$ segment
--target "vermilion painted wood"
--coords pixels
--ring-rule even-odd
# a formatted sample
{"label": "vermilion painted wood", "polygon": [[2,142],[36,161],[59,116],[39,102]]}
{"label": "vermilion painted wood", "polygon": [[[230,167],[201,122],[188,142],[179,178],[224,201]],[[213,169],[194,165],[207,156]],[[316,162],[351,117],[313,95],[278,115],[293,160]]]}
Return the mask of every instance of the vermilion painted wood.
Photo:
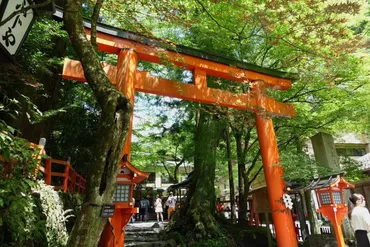
{"label": "vermilion painted wood", "polygon": [[[125,49],[120,52],[118,56],[117,70],[116,75],[116,84],[117,88],[129,98],[132,108],[132,112],[134,108],[135,86],[134,87],[135,81],[135,77],[138,61],[138,57],[136,52],[129,49]],[[130,125],[129,127],[125,145],[122,153],[128,155],[127,159],[130,160],[131,148],[132,137],[133,117],[133,113],[130,113]]]}
{"label": "vermilion painted wood", "polygon": [[[52,177],[62,177],[63,179],[63,186],[54,186],[55,189],[62,189],[64,193],[65,192],[76,193],[84,193],[85,189],[86,180],[71,167],[70,162],[50,158],[46,159],[46,165],[44,169],[45,183],[49,185],[52,185]],[[63,173],[59,172],[52,172],[52,168],[53,164],[64,165],[65,167],[64,171]],[[40,172],[41,171],[43,170],[39,168]]]}
{"label": "vermilion painted wood", "polygon": [[[320,208],[316,211],[321,213],[332,223],[335,233],[338,245],[338,247],[343,247],[347,246],[345,243],[343,235],[341,226],[343,218],[348,214],[348,209],[345,203],[345,199],[343,195],[343,189],[347,189],[356,187],[354,185],[348,182],[341,176],[339,180],[331,184],[326,188],[320,188],[315,190],[317,194],[317,198],[319,198]],[[321,196],[319,194],[323,192],[328,192],[331,198],[331,202],[334,202],[333,192],[341,192],[341,198],[342,204],[323,204]]]}
{"label": "vermilion painted wood", "polygon": [[[298,244],[291,214],[291,210],[287,209],[283,201],[283,195],[285,191],[285,182],[283,178],[283,172],[280,160],[276,138],[272,120],[269,116],[258,111],[255,116],[256,121],[256,125],[259,143],[264,172],[267,189],[273,222],[275,229],[278,246],[291,247],[297,247]],[[258,105],[261,101],[260,96],[264,94],[265,87],[263,83],[255,85],[253,89]]]}
{"label": "vermilion painted wood", "polygon": [[[204,71],[198,69],[194,71],[194,84],[189,84],[163,79],[152,76],[147,72],[136,71],[135,76],[135,82],[134,86],[136,91],[177,98],[209,104],[213,104],[242,110],[261,111],[261,110],[278,116],[283,116],[294,117],[295,113],[294,106],[290,104],[285,104],[263,95],[260,96],[260,102],[256,102],[254,96],[250,93],[240,94],[236,94],[216,89],[206,87],[206,76]],[[78,81],[84,82],[86,81],[81,63],[79,61],[71,60],[66,58],[63,69],[63,78]],[[117,78],[115,75],[117,72],[117,67],[110,65],[103,64],[103,68],[107,74],[109,79],[113,84],[117,85]]]}
{"label": "vermilion painted wood", "polygon": [[68,186],[69,171],[70,169],[70,162],[67,162],[67,165],[65,167],[64,177],[63,188],[63,192],[67,192]]}
{"label": "vermilion painted wood", "polygon": [[[179,66],[189,70],[199,69],[205,71],[209,75],[222,78],[229,80],[244,82],[263,81],[265,82],[267,86],[282,90],[290,89],[291,85],[291,80],[287,79],[279,78],[264,74],[252,71],[234,67],[216,62],[170,51],[160,48],[143,44],[107,34],[98,32],[97,39],[98,48],[100,51],[117,54],[123,49],[131,48],[137,52],[139,60],[142,60],[162,64],[169,61]],[[90,29],[84,28],[88,38],[90,38]]]}
{"label": "vermilion painted wood", "polygon": [[298,246],[291,213],[285,206],[282,200],[285,189],[285,183],[283,179],[283,173],[280,161],[272,120],[268,118],[256,114],[256,124],[264,171],[265,177],[273,220],[276,232],[276,237],[278,246],[291,247],[296,247]]}

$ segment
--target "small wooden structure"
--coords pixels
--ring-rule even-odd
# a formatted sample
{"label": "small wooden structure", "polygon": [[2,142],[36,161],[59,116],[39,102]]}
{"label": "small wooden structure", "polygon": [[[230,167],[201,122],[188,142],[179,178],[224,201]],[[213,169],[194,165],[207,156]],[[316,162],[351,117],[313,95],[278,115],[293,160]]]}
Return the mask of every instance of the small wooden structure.
{"label": "small wooden structure", "polygon": [[109,219],[101,236],[99,246],[113,246],[117,243],[124,243],[124,238],[125,228],[133,214],[138,212],[138,208],[134,208],[135,204],[133,197],[134,185],[138,184],[144,180],[149,177],[149,174],[142,171],[133,166],[130,162],[126,160],[121,162],[118,175],[117,176],[117,183],[116,190],[113,197],[113,202],[115,205],[114,215]]}
{"label": "small wooden structure", "polygon": [[339,173],[341,174],[336,174],[326,177],[313,180],[310,185],[305,188],[307,190],[315,190],[319,203],[319,208],[317,211],[324,215],[332,224],[335,231],[338,247],[346,247],[341,227],[343,218],[347,215],[348,211],[347,205],[345,203],[343,194],[343,190],[346,189],[354,188],[354,185],[346,181],[343,177],[343,173]]}

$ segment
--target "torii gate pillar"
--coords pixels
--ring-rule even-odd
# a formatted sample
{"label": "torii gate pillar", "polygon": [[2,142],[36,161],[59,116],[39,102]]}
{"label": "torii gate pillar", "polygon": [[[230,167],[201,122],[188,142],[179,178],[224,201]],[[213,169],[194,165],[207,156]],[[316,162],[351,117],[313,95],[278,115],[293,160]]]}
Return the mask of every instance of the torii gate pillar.
{"label": "torii gate pillar", "polygon": [[[123,150],[122,156],[127,155],[126,162],[129,162],[130,156],[132,134],[133,114],[135,90],[134,86],[135,74],[138,62],[138,57],[136,52],[132,49],[122,49],[118,56],[117,72],[116,76],[117,88],[129,98],[132,107],[132,111],[130,117],[130,123],[126,140]],[[109,219],[109,222],[102,233],[101,240],[99,246],[102,247],[124,247],[125,229],[131,217],[135,211],[133,203],[123,203],[123,205],[118,205],[116,209],[113,217]],[[132,201],[133,195],[133,187],[130,188],[130,201]]]}
{"label": "torii gate pillar", "polygon": [[[261,113],[260,114],[257,109],[256,114],[256,125],[260,148],[265,177],[269,199],[270,206],[272,214],[273,222],[275,229],[277,242],[279,247],[297,247],[297,240],[293,222],[290,210],[287,209],[283,201],[283,196],[285,188],[285,183],[283,177],[283,171],[281,166],[278,148],[275,134],[272,119],[267,114]],[[255,85],[254,91],[256,92],[257,101],[261,93],[263,85]]]}

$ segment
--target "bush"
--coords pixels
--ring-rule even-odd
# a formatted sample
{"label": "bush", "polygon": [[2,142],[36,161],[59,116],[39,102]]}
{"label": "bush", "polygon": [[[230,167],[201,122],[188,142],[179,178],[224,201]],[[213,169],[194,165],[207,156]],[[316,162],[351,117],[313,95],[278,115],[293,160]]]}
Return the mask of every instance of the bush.
{"label": "bush", "polygon": [[68,210],[64,211],[63,207],[63,203],[57,192],[56,192],[52,186],[46,185],[43,180],[39,180],[36,187],[32,191],[39,196],[40,204],[43,214],[46,218],[45,225],[45,229],[46,239],[49,247],[54,246],[65,246],[68,239],[68,236],[66,226],[67,219],[74,215],[68,214],[73,210]]}
{"label": "bush", "polygon": [[44,246],[53,247],[65,246],[68,236],[66,229],[67,212],[63,210],[63,206],[58,194],[52,187],[47,185],[42,181],[35,181],[25,178],[21,179],[17,178],[11,178],[6,180],[0,180],[0,246],[36,246],[40,247]]}
{"label": "bush", "polygon": [[[0,120],[0,154],[4,158],[0,163],[0,246],[36,246],[40,247],[45,246],[57,247],[66,245],[68,237],[65,224],[68,217],[63,209],[63,205],[57,193],[52,186],[45,185],[43,181],[35,179],[39,159],[35,158],[40,151],[30,147],[30,144],[24,139],[14,137],[12,133],[15,130]],[[8,163],[9,170],[5,172],[4,165]]]}

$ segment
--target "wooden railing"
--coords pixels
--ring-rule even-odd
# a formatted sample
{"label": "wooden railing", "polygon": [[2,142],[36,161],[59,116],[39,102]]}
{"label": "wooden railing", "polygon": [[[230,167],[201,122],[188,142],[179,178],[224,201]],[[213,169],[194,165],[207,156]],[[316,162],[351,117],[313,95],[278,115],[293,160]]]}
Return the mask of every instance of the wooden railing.
{"label": "wooden railing", "polygon": [[[86,180],[72,168],[69,161],[65,161],[49,158],[45,160],[47,161],[43,172],[45,177],[45,183],[52,186],[53,177],[57,178],[61,178],[63,182],[59,185],[55,185],[54,188],[57,190],[62,190],[63,192],[78,193],[84,193],[86,185]],[[63,172],[57,172],[53,169],[56,165],[60,166],[64,166]]]}
{"label": "wooden railing", "polygon": [[[43,159],[41,155],[45,155],[44,145],[39,145],[31,143],[29,148],[39,148],[40,152],[32,158],[39,160],[35,171],[32,175],[33,177],[37,177],[37,172],[40,171],[44,175],[45,183],[48,185],[54,186],[54,190],[62,190],[63,192],[74,193],[84,193],[86,186],[86,179],[75,171],[70,164],[69,160],[65,161],[53,159],[51,158]],[[0,165],[2,164],[4,167],[4,171],[3,178],[6,179],[11,175],[13,167],[16,162],[14,161],[5,160],[1,154],[0,157]],[[43,166],[43,161],[45,161],[45,166]],[[60,169],[55,169],[57,165]]]}

